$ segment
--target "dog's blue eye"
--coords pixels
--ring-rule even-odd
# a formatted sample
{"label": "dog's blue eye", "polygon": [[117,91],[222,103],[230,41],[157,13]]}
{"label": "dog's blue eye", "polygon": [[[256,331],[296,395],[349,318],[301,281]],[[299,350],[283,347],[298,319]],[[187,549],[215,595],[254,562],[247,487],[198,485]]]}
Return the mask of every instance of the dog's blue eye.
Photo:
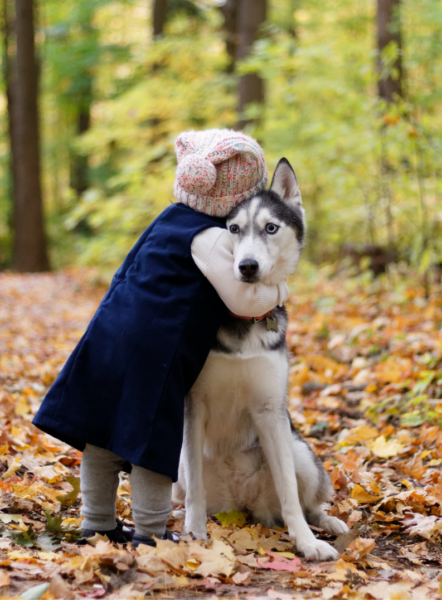
{"label": "dog's blue eye", "polygon": [[231,233],[235,234],[239,233],[239,226],[235,224],[230,225],[230,229],[229,227]]}
{"label": "dog's blue eye", "polygon": [[266,226],[266,232],[270,234],[274,234],[278,231],[279,227],[276,225],[272,223],[268,223]]}

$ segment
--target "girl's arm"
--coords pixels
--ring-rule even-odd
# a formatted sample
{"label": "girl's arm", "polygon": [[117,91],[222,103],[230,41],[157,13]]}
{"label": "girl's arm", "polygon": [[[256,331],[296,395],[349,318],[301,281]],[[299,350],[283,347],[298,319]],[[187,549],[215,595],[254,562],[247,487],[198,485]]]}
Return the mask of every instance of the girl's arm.
{"label": "girl's arm", "polygon": [[235,279],[233,266],[234,264],[233,247],[228,231],[220,228],[214,227],[206,230],[196,236],[192,243],[191,250],[194,261],[204,275],[210,281],[229,310],[237,315],[248,317],[258,317],[273,309],[278,305],[282,305],[289,297],[288,285],[283,281],[276,285],[268,285],[259,282],[254,284],[245,283]]}

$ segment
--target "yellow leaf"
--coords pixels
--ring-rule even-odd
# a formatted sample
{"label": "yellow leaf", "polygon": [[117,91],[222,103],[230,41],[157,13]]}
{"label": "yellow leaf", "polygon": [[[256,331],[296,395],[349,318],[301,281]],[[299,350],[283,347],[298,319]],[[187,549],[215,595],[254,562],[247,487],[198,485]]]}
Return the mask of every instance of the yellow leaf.
{"label": "yellow leaf", "polygon": [[342,559],[337,561],[336,566],[336,571],[332,573],[328,574],[328,579],[335,581],[345,581],[355,574],[363,577],[363,579],[366,579],[366,575],[362,572],[357,569],[355,565]]}
{"label": "yellow leaf", "polygon": [[28,526],[24,524],[24,522],[20,519],[18,522],[18,524],[12,523],[14,522],[9,523],[9,526],[13,529],[23,531],[28,531]]}
{"label": "yellow leaf", "polygon": [[340,441],[340,445],[343,446],[353,445],[358,443],[363,444],[373,440],[378,436],[378,432],[375,428],[367,427],[366,425],[362,425],[351,429],[346,434]]}
{"label": "yellow leaf", "polygon": [[77,517],[70,517],[72,518],[67,518],[62,520],[62,526],[66,527],[67,526],[71,526],[74,528],[80,528],[83,517],[75,518]]}
{"label": "yellow leaf", "polygon": [[21,456],[20,456],[12,463],[4,474],[3,473],[2,479],[8,479],[14,476],[15,472],[20,468]]}
{"label": "yellow leaf", "polygon": [[408,481],[406,480],[402,480],[400,483],[402,484],[410,490],[414,489],[414,485]]}
{"label": "yellow leaf", "polygon": [[352,490],[351,494],[351,498],[355,500],[360,504],[373,503],[378,502],[383,496],[378,494],[367,492],[363,487],[356,483]]}
{"label": "yellow leaf", "polygon": [[373,393],[377,391],[377,385],[373,384],[369,384],[365,389],[365,392],[371,394],[369,393]]}
{"label": "yellow leaf", "polygon": [[227,527],[232,524],[242,527],[245,525],[246,521],[244,514],[239,511],[235,509],[231,509],[228,513],[224,511],[220,513],[214,515],[221,523],[223,527]]}
{"label": "yellow leaf", "polygon": [[395,456],[403,450],[404,446],[398,441],[394,439],[391,439],[387,441],[384,435],[379,436],[373,443],[369,445],[369,449],[370,449],[372,453],[381,458],[390,458]]}
{"label": "yellow leaf", "polygon": [[18,401],[15,407],[15,412],[17,416],[23,416],[29,413],[30,412],[30,408],[26,400],[23,396],[21,396]]}
{"label": "yellow leaf", "polygon": [[0,573],[0,587],[6,587],[10,585],[10,580],[8,572],[5,570],[1,570]]}
{"label": "yellow leaf", "polygon": [[12,426],[11,429],[10,435],[14,442],[19,443],[23,446],[25,446],[25,442],[27,437],[27,433],[25,428],[21,428]]}
{"label": "yellow leaf", "polygon": [[196,570],[200,565],[201,563],[197,560],[192,558],[187,560],[186,563],[187,568],[192,571]]}
{"label": "yellow leaf", "polygon": [[382,492],[381,488],[376,484],[374,482],[370,482],[367,487],[370,488],[369,491],[369,493],[377,494],[381,494]]}

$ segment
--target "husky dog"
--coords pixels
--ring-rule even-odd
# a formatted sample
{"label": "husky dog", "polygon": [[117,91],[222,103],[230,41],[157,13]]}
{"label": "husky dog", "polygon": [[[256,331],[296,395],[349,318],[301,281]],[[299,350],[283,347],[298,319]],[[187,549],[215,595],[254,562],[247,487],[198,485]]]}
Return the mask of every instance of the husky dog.
{"label": "husky dog", "polygon": [[[316,539],[307,523],[337,534],[349,531],[344,522],[327,514],[322,505],[331,499],[333,490],[330,480],[318,458],[293,427],[286,407],[289,364],[286,342],[287,314],[285,307],[276,307],[271,315],[258,319],[247,319],[228,315],[218,333],[216,342],[197,381],[186,399],[184,441],[178,482],[174,486],[174,500],[185,502],[185,529],[198,537],[207,538],[207,515],[234,508],[251,512],[255,520],[268,527],[285,521],[290,536],[297,548],[305,557],[320,560],[335,559],[338,555],[335,549],[326,542]],[[302,250],[305,230],[304,213],[296,176],[288,161],[284,158],[278,163],[269,191],[262,192],[242,202],[228,215],[227,226],[233,239],[235,275],[239,280],[250,283],[260,281],[270,284],[279,283],[295,270]]]}

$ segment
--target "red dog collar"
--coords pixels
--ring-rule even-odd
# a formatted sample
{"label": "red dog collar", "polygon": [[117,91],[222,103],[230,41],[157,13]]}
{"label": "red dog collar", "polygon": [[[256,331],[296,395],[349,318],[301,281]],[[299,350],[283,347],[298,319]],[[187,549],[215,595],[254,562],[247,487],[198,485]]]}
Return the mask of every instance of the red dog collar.
{"label": "red dog collar", "polygon": [[252,321],[255,323],[261,321],[262,321],[268,318],[273,319],[274,317],[274,310],[271,310],[264,314],[264,315],[256,317],[252,317],[242,316],[236,314],[229,310],[230,317],[231,316],[241,319]]}

